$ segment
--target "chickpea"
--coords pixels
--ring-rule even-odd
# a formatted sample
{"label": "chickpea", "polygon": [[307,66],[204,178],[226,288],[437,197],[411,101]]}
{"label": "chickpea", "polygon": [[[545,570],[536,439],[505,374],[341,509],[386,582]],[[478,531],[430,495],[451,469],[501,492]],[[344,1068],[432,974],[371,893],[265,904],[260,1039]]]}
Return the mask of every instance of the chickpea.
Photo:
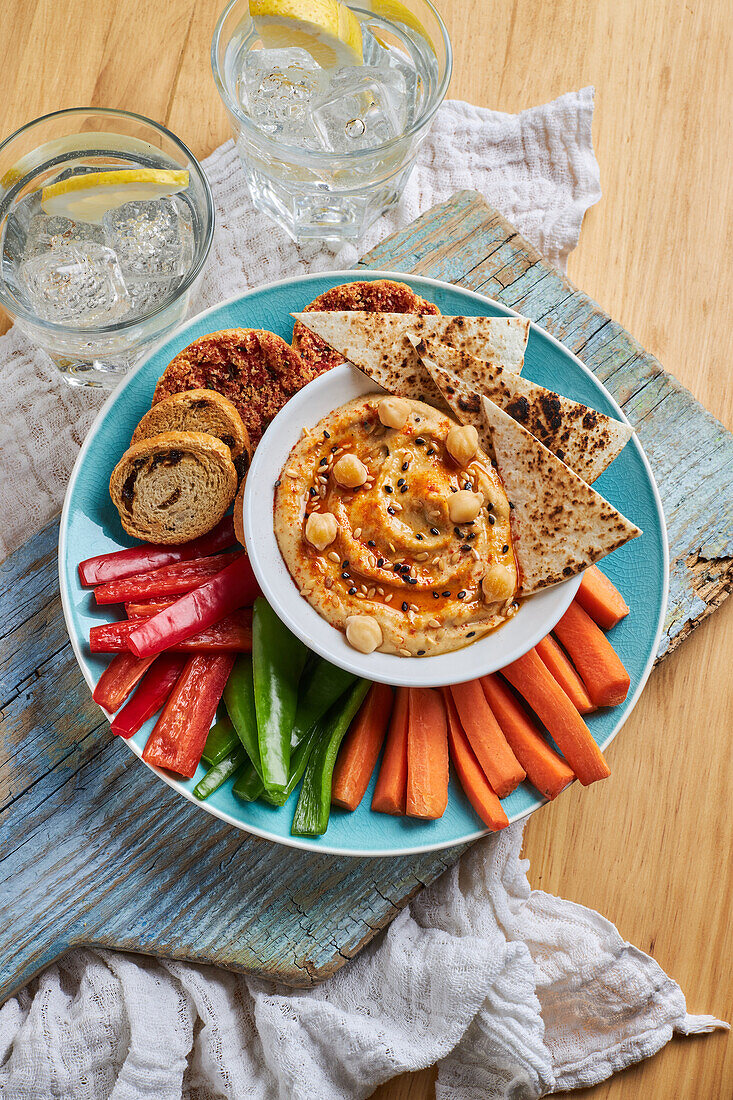
{"label": "chickpea", "polygon": [[309,514],[305,528],[305,536],[308,542],[321,552],[335,540],[338,530],[338,523],[335,516],[331,513],[314,513]]}
{"label": "chickpea", "polygon": [[498,563],[490,566],[482,580],[482,589],[485,599],[489,602],[503,602],[511,597],[514,593],[514,579],[510,570],[506,567]]}
{"label": "chickpea", "polygon": [[345,454],[333,465],[333,475],[338,484],[347,488],[356,488],[364,484],[367,479],[368,471],[364,464],[354,454]]}
{"label": "chickpea", "polygon": [[475,520],[479,513],[482,505],[483,499],[481,493],[475,493],[469,490],[460,490],[450,496],[448,510],[451,523],[458,524]]}
{"label": "chickpea", "polygon": [[465,425],[460,427],[456,426],[449,431],[446,438],[446,447],[452,458],[461,466],[466,466],[476,455],[478,448],[478,431],[473,425]]}
{"label": "chickpea", "polygon": [[410,410],[410,405],[408,401],[402,398],[393,396],[389,396],[380,401],[378,409],[378,415],[382,424],[393,429],[400,430],[405,427]]}
{"label": "chickpea", "polygon": [[383,638],[381,627],[375,618],[370,615],[351,615],[346,618],[346,638],[350,645],[358,651],[366,654],[371,653],[382,644]]}

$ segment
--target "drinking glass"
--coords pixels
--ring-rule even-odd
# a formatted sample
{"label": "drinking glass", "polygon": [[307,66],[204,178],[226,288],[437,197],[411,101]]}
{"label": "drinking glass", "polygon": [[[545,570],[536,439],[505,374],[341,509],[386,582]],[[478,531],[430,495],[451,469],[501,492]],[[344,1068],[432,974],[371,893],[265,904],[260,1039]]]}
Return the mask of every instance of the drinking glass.
{"label": "drinking glass", "polygon": [[446,27],[430,0],[407,0],[401,5],[389,0],[349,0],[348,5],[360,22],[364,46],[364,64],[322,68],[302,49],[266,50],[249,13],[248,0],[232,0],[218,21],[212,43],[212,67],[217,88],[227,110],[252,199],[296,240],[358,241],[371,223],[401,195],[433,116],[445,95],[451,76],[452,54]]}
{"label": "drinking glass", "polygon": [[[166,128],[137,114],[107,109],[77,108],[51,113],[25,125],[0,144],[0,302],[12,319],[52,357],[67,383],[111,389],[145,351],[184,318],[191,289],[205,262],[213,237],[214,207],[209,184],[197,160],[184,144]],[[103,215],[50,216],[41,189],[92,171],[188,170],[188,185],[177,194],[139,200],[127,181],[122,192],[125,202]]]}

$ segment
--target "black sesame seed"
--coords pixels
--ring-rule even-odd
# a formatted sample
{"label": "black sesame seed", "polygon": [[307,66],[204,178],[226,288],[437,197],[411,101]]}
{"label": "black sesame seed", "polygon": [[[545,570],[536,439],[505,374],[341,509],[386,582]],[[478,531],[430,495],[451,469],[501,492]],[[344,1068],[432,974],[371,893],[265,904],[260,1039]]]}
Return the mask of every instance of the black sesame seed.
{"label": "black sesame seed", "polygon": [[416,535],[415,536],[418,541],[423,541],[423,537],[425,537],[420,533],[416,533]]}
{"label": "black sesame seed", "polygon": [[356,587],[352,587],[348,590],[348,594],[353,596],[354,595],[355,595],[357,591]]}
{"label": "black sesame seed", "polygon": [[432,456],[436,453],[434,448],[430,447],[432,448],[428,448],[426,453],[428,456]]}
{"label": "black sesame seed", "polygon": [[329,432],[327,430],[323,430],[323,435],[325,439],[329,439],[331,437]]}
{"label": "black sesame seed", "polygon": [[440,534],[439,529],[432,527],[430,530],[432,535],[436,536]]}
{"label": "black sesame seed", "polygon": [[402,565],[399,563],[395,563],[392,567],[394,572],[398,573],[402,571]]}
{"label": "black sesame seed", "polygon": [[405,480],[404,478],[400,478],[397,482],[397,486],[399,487],[405,484]]}
{"label": "black sesame seed", "polygon": [[451,491],[452,493],[456,493],[458,490],[458,488],[456,487],[451,487]]}
{"label": "black sesame seed", "polygon": [[409,462],[405,461],[402,465],[402,467],[401,468],[403,472],[407,471],[409,468]]}
{"label": "black sesame seed", "polygon": [[349,561],[350,560],[346,559],[342,562],[342,569],[348,569],[349,567]]}
{"label": "black sesame seed", "polygon": [[275,489],[279,488],[281,484],[281,480],[279,478],[275,483],[274,487]]}
{"label": "black sesame seed", "polygon": [[488,511],[492,511],[494,507],[494,506],[493,502],[487,502],[486,506]]}
{"label": "black sesame seed", "polygon": [[423,437],[419,436],[415,438],[415,444],[419,446],[425,444],[425,440]]}
{"label": "black sesame seed", "polygon": [[448,598],[451,596],[451,592],[448,590],[446,590],[442,592],[443,599],[444,598]]}
{"label": "black sesame seed", "polygon": [[326,465],[328,460],[325,456],[320,460],[319,465],[320,466]]}
{"label": "black sesame seed", "polygon": [[477,533],[473,532],[469,532],[466,536],[466,540],[469,541],[475,539]]}
{"label": "black sesame seed", "polygon": [[470,552],[470,548],[465,542],[461,547],[461,553],[465,554]]}
{"label": "black sesame seed", "polygon": [[409,605],[407,601],[403,601],[401,607],[401,608],[403,612],[407,612],[409,607]]}
{"label": "black sesame seed", "polygon": [[390,506],[387,510],[390,515],[395,515],[395,510],[394,508]]}
{"label": "black sesame seed", "polygon": [[466,590],[462,590],[457,593],[457,598],[459,599],[463,599],[466,595]]}
{"label": "black sesame seed", "polygon": [[331,453],[334,454],[338,450],[338,446],[333,446],[331,449]]}
{"label": "black sesame seed", "polygon": [[473,485],[472,481],[468,480],[464,483],[464,489],[468,490],[472,489],[472,485]]}
{"label": "black sesame seed", "polygon": [[417,655],[420,656],[424,655],[426,651],[423,649],[421,649],[417,651]]}
{"label": "black sesame seed", "polygon": [[432,595],[434,599],[438,599],[439,597],[439,593],[433,590]]}
{"label": "black sesame seed", "polygon": [[380,568],[384,565],[385,561],[385,559],[381,557],[377,559],[377,567]]}
{"label": "black sesame seed", "polygon": [[393,490],[392,486],[390,485],[385,485],[384,487],[384,491],[388,494],[392,494]]}
{"label": "black sesame seed", "polygon": [[509,506],[510,510],[514,510],[515,506],[512,502],[509,502]]}
{"label": "black sesame seed", "polygon": [[311,497],[315,497],[317,495],[317,491],[314,487],[310,487],[309,493]]}
{"label": "black sesame seed", "polygon": [[490,514],[489,513],[488,520],[489,524],[493,526],[494,525],[496,521],[494,516]]}
{"label": "black sesame seed", "polygon": [[465,636],[468,638],[475,636],[475,631],[471,631]]}
{"label": "black sesame seed", "polygon": [[502,548],[502,553],[507,554],[509,550],[509,547],[506,543]]}
{"label": "black sesame seed", "polygon": [[408,490],[409,486],[406,484],[402,486],[400,490],[401,494],[403,494]]}
{"label": "black sesame seed", "polygon": [[344,570],[341,575],[344,580],[348,580],[351,579],[349,573],[345,571]]}
{"label": "black sesame seed", "polygon": [[454,527],[454,532],[457,538],[461,539],[463,536],[463,534],[459,527]]}
{"label": "black sesame seed", "polygon": [[374,548],[376,544],[374,540],[368,540],[367,546]]}
{"label": "black sesame seed", "polygon": [[408,577],[407,579],[409,584],[415,584],[417,583],[417,579],[412,577]]}
{"label": "black sesame seed", "polygon": [[402,564],[401,569],[403,573],[409,573],[410,571],[410,566],[407,564]]}

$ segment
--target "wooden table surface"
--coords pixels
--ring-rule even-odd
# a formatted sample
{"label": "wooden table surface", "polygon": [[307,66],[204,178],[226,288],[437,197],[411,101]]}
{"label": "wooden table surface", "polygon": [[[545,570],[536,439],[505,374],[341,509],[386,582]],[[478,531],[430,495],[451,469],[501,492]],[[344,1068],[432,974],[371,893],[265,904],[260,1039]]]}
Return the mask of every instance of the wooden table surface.
{"label": "wooden table surface", "polygon": [[[451,96],[512,113],[591,83],[597,88],[594,139],[604,196],[586,217],[580,245],[569,261],[570,277],[627,328],[727,426],[733,428],[730,274],[733,258],[730,150],[733,138],[729,0],[693,4],[656,0],[436,0],[454,41],[455,63]],[[733,755],[733,606],[731,599],[654,673],[635,712],[609,753],[613,776],[589,797],[577,786],[528,822],[525,845],[532,885],[598,909],[616,923],[622,935],[650,953],[685,990],[689,1010],[733,1020],[733,956],[731,950]],[[209,40],[223,0],[4,0],[3,34],[0,38],[4,134],[46,111],[80,105],[120,107],[143,113],[166,124],[202,157],[229,136],[227,120],[214,88],[209,66]],[[720,1032],[709,1037],[674,1040],[657,1057],[577,1096],[605,1100],[643,1097],[716,1100],[733,1094],[733,1041]],[[393,1080],[374,1094],[380,1100],[425,1100],[433,1095],[433,1070]]]}

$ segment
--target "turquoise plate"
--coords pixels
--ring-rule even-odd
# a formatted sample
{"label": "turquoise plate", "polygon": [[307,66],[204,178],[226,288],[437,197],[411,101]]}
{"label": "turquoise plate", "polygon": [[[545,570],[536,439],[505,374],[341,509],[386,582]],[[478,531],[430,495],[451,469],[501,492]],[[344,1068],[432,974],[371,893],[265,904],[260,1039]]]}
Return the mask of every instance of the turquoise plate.
{"label": "turquoise plate", "polygon": [[[91,690],[110,658],[88,653],[89,627],[109,619],[109,609],[96,608],[91,591],[80,586],[76,566],[81,559],[131,545],[108,495],[108,479],[142,415],[149,408],[155,383],[171,358],[192,341],[212,331],[236,326],[269,329],[289,340],[292,332],[291,311],[301,311],[314,297],[345,281],[391,278],[407,282],[417,293],[434,302],[444,314],[506,316],[513,311],[482,296],[443,282],[395,273],[360,270],[302,276],[255,289],[196,316],[145,359],[107,400],[87,437],[72,472],[62,514],[59,541],[59,571],[63,609],[74,652]],[[598,490],[643,530],[643,535],[606,558],[603,567],[631,606],[631,613],[609,636],[631,676],[631,690],[622,706],[588,716],[595,741],[605,750],[632,711],[652,667],[659,643],[667,596],[668,554],[662,507],[649,463],[635,437],[595,485]],[[289,835],[296,796],[282,809],[240,802],[232,793],[231,780],[198,806],[236,827],[283,844],[330,853],[369,856],[401,855],[460,844],[477,838],[486,832],[452,775],[448,808],[440,821],[424,822],[370,812],[371,788],[355,813],[333,809],[327,833],[319,839],[294,838]],[[532,325],[523,370],[528,378],[621,419],[623,414],[610,395],[588,369],[553,337]],[[511,821],[527,816],[545,802],[531,785],[524,783],[503,802]],[[201,765],[192,781],[180,781],[158,771],[159,777],[193,802],[192,789],[205,772]],[[127,744],[139,758],[153,725],[153,719]]]}

